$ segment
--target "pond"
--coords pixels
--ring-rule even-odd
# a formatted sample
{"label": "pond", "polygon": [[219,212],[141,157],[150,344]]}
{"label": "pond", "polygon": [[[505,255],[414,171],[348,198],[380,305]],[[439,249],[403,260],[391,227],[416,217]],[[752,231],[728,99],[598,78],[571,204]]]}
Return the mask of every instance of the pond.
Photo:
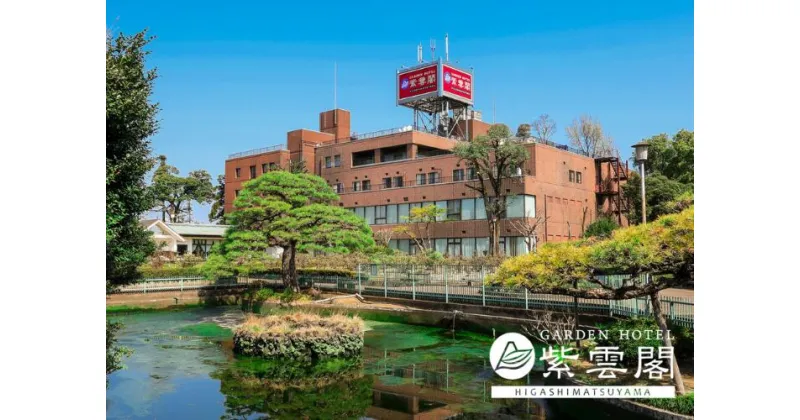
{"label": "pond", "polygon": [[488,364],[488,353],[493,338],[466,332],[454,334],[445,329],[388,322],[366,321],[365,346],[358,361],[333,360],[308,367],[233,355],[230,327],[242,319],[243,313],[237,308],[202,308],[176,311],[146,312],[108,316],[125,324],[119,335],[120,344],[133,349],[135,353],[124,361],[127,368],[109,375],[107,418],[244,419],[266,418],[285,419],[441,419],[448,418],[605,419],[630,419],[638,417],[602,403],[586,400],[491,399],[489,390],[493,384],[536,384],[540,374],[516,381],[505,381],[496,376]]}

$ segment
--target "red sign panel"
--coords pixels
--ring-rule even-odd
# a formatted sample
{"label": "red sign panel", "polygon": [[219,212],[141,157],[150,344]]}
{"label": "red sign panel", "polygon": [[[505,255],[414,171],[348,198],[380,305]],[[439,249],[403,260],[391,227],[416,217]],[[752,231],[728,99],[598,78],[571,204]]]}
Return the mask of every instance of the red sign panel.
{"label": "red sign panel", "polygon": [[429,93],[436,92],[438,88],[437,73],[437,64],[398,74],[398,79],[397,83],[398,89],[398,99],[402,100]]}
{"label": "red sign panel", "polygon": [[472,75],[454,68],[444,64],[443,69],[443,91],[464,99],[469,102],[472,102],[473,96]]}

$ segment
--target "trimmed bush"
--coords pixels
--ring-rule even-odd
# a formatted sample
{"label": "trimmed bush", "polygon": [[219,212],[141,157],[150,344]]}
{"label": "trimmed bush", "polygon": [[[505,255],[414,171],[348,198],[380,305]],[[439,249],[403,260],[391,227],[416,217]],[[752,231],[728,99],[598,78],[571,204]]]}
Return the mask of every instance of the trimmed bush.
{"label": "trimmed bush", "polygon": [[283,314],[264,317],[251,316],[234,331],[234,352],[245,355],[269,358],[286,358],[301,361],[313,361],[341,357],[353,357],[359,355],[364,343],[363,322],[360,318],[335,315],[328,317],[305,313]]}

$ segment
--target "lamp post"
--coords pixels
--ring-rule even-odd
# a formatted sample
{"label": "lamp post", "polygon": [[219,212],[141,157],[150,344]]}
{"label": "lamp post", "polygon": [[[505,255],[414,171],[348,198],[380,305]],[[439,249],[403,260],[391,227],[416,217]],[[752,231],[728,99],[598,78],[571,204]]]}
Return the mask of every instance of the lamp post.
{"label": "lamp post", "polygon": [[642,141],[632,146],[635,150],[635,161],[640,165],[641,181],[641,190],[642,212],[642,223],[646,224],[646,198],[645,183],[645,168],[644,166],[647,159],[647,154],[649,145],[646,141]]}

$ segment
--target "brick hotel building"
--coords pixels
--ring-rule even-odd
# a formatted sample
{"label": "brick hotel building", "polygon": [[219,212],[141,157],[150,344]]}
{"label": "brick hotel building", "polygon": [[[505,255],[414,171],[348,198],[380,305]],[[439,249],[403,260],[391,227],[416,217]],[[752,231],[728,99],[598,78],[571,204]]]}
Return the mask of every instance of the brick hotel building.
{"label": "brick hotel building", "polygon": [[[466,108],[457,117],[444,120],[445,129],[424,127],[420,124],[358,135],[351,133],[351,112],[341,109],[325,111],[319,114],[319,131],[300,129],[287,133],[287,144],[233,154],[225,161],[225,213],[231,213],[233,201],[245,182],[271,170],[286,166],[292,161],[304,160],[309,171],[324,178],[340,196],[339,205],[366,219],[373,231],[390,230],[403,221],[413,207],[433,204],[447,210],[441,220],[432,226],[436,250],[446,255],[466,257],[485,254],[489,246],[488,229],[483,202],[480,195],[465,185],[475,181],[472,169],[453,155],[452,150],[460,141],[469,141],[486,132],[491,125],[481,121],[479,113]],[[560,241],[579,237],[582,229],[602,214],[610,214],[621,224],[627,224],[623,214],[626,206],[620,194],[620,185],[627,179],[628,169],[618,158],[590,158],[566,146],[523,138],[530,157],[514,177],[505,181],[505,189],[515,195],[509,201],[505,219],[500,222],[501,247],[505,255],[517,255],[528,252],[523,235],[512,226],[511,220],[541,216],[544,220],[537,229],[537,243]],[[406,237],[395,234],[389,246],[407,252],[414,252],[413,243]]]}

